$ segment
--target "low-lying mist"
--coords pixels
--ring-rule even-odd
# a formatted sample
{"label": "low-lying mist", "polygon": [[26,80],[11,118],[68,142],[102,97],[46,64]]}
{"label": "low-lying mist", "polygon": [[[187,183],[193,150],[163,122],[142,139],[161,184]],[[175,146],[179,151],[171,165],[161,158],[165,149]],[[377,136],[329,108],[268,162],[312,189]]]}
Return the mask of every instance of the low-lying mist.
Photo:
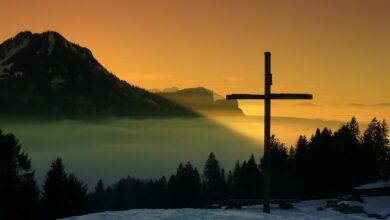
{"label": "low-lying mist", "polygon": [[[179,163],[190,161],[202,172],[206,160],[210,152],[214,152],[226,170],[232,169],[237,160],[243,161],[248,159],[250,154],[254,154],[258,162],[262,154],[262,145],[263,125],[261,116],[242,116],[240,117],[220,117],[212,119],[203,118],[181,119],[177,118],[132,120],[133,119],[105,119],[94,121],[59,120],[55,121],[23,120],[1,120],[0,127],[4,132],[11,132],[17,137],[22,145],[22,149],[26,151],[32,160],[38,182],[42,183],[52,161],[57,157],[62,157],[68,173],[74,173],[92,188],[101,177],[106,184],[110,184],[125,176],[129,175],[141,178],[150,178],[168,176],[174,173]],[[334,129],[339,127],[341,122],[286,118],[273,118],[272,133],[289,145],[294,143],[300,133],[310,135],[318,127],[328,126]]]}
{"label": "low-lying mist", "polygon": [[42,182],[52,160],[58,157],[62,157],[67,171],[74,173],[92,187],[100,177],[108,184],[128,175],[144,178],[159,177],[163,175],[169,175],[174,172],[180,162],[190,161],[196,166],[201,169],[210,152],[214,152],[225,167],[230,169],[237,159],[247,159],[251,153],[256,153],[257,159],[261,155],[260,147],[256,142],[204,118],[194,119],[153,119],[141,120],[119,119],[108,119],[96,121],[76,121],[68,120],[39,122],[35,121],[13,122],[9,120],[5,123],[0,123],[0,128],[5,132],[12,132],[19,140],[22,145],[22,149],[28,153],[32,160],[38,182]]}

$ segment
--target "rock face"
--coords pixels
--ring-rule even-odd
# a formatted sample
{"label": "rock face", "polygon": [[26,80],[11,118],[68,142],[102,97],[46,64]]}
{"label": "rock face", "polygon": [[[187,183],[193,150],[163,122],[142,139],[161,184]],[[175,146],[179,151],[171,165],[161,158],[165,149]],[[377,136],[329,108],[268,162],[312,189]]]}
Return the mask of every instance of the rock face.
{"label": "rock face", "polygon": [[213,91],[206,89],[202,87],[196,88],[189,88],[171,92],[157,92],[157,94],[168,99],[186,107],[202,114],[209,115],[244,115],[241,109],[240,109],[236,100],[215,99],[215,95]]}
{"label": "rock face", "polygon": [[0,115],[24,115],[66,117],[114,116],[146,117],[157,116],[193,116],[197,114],[173,102],[140,88],[131,85],[121,80],[102,66],[93,56],[90,50],[70,42],[58,33],[51,31],[37,34],[29,32],[22,32],[0,44]]}

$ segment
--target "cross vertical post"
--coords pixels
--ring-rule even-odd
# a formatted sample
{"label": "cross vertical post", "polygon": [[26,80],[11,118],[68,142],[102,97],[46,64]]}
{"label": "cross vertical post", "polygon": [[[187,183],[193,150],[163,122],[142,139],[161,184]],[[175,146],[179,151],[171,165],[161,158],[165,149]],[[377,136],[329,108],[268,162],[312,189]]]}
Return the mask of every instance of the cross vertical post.
{"label": "cross vertical post", "polygon": [[271,52],[266,51],[265,54],[265,94],[231,94],[226,96],[226,100],[235,100],[242,99],[249,100],[247,99],[257,100],[264,99],[264,163],[264,198],[263,213],[270,213],[270,208],[271,182],[271,165],[270,144],[271,138],[270,134],[271,126],[271,99],[285,100],[298,99],[310,100],[314,98],[312,94],[286,93],[271,93],[272,78],[271,69]]}
{"label": "cross vertical post", "polygon": [[271,110],[271,96],[270,98],[271,92],[272,79],[271,68],[271,52],[265,52],[265,81],[264,114],[264,198],[263,213],[270,213],[270,164],[270,132]]}

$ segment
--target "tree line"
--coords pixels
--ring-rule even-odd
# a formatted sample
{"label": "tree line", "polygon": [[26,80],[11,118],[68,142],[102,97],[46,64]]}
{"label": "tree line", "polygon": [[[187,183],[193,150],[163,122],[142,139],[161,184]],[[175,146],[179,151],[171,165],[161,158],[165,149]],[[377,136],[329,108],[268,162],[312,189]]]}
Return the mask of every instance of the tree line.
{"label": "tree line", "polygon": [[[53,161],[40,191],[37,185],[30,160],[13,134],[4,134],[0,129],[0,219],[55,219],[69,216],[109,210],[121,210],[137,208],[200,208],[223,204],[230,198],[263,198],[263,159],[258,160],[252,155],[245,161],[237,161],[233,169],[226,172],[214,153],[210,154],[201,172],[189,162],[179,165],[175,173],[168,178],[164,177],[157,179],[144,180],[128,176],[111,185],[106,187],[102,180],[98,181],[95,187],[88,192],[87,185],[80,180],[73,174],[68,174],[61,158],[57,158]],[[328,198],[340,195],[350,194],[354,186],[372,182],[382,179],[390,180],[390,161],[389,132],[386,120],[380,121],[375,118],[371,121],[365,131],[361,133],[356,119],[352,117],[351,121],[342,126],[334,132],[327,128],[319,129],[309,138],[301,135],[294,146],[288,147],[279,141],[275,136],[271,136],[271,182],[273,198],[289,198],[312,199]]]}

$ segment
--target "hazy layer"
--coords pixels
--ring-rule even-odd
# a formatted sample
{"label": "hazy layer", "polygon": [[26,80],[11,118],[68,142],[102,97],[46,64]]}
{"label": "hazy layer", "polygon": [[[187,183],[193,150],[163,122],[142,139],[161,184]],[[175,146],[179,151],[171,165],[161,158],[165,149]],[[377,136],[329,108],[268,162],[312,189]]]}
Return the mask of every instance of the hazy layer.
{"label": "hazy layer", "polygon": [[[354,115],[361,123],[368,124],[375,116],[379,119],[390,119],[390,103],[364,104],[353,103],[347,104],[342,104],[324,105],[316,104],[316,96],[314,96],[314,100],[304,102],[297,100],[293,101],[273,100],[271,109],[273,117],[275,116],[305,118],[343,121],[344,122],[349,121]],[[239,101],[239,105],[246,115],[263,115],[264,108],[262,100],[254,101]]]}
{"label": "hazy layer", "polygon": [[[201,170],[209,153],[214,152],[226,170],[232,169],[236,160],[248,159],[253,152],[258,160],[262,154],[263,121],[261,116],[245,116],[241,117],[219,117],[211,119],[202,118],[192,119],[155,119],[141,120],[115,119],[95,121],[73,121],[69,120],[55,121],[29,121],[1,120],[0,128],[7,132],[11,132],[15,134],[32,159],[33,165],[37,172],[37,179],[41,183],[53,159],[57,157],[62,157],[66,166],[67,171],[74,173],[89,184],[94,185],[100,177],[108,184],[128,175],[144,178],[158,177],[173,174],[180,162],[190,161]],[[312,134],[317,127],[327,126],[336,130],[342,122],[291,118],[285,118],[277,117],[272,119],[272,130],[281,140],[289,145],[295,142],[299,134]]]}
{"label": "hazy layer", "polygon": [[7,132],[11,132],[15,134],[22,144],[23,148],[31,156],[34,167],[37,171],[37,178],[41,182],[53,159],[57,157],[62,157],[68,171],[73,172],[89,184],[94,184],[100,177],[106,182],[110,183],[129,174],[133,176],[144,178],[155,177],[173,173],[180,162],[192,161],[197,167],[202,167],[210,152],[215,152],[226,168],[232,167],[235,160],[248,158],[251,153],[257,153],[257,159],[260,153],[260,146],[252,140],[242,136],[206,119],[179,119],[133,120],[114,119],[95,122],[84,122],[67,120],[50,122],[8,122],[0,124],[0,128]]}

